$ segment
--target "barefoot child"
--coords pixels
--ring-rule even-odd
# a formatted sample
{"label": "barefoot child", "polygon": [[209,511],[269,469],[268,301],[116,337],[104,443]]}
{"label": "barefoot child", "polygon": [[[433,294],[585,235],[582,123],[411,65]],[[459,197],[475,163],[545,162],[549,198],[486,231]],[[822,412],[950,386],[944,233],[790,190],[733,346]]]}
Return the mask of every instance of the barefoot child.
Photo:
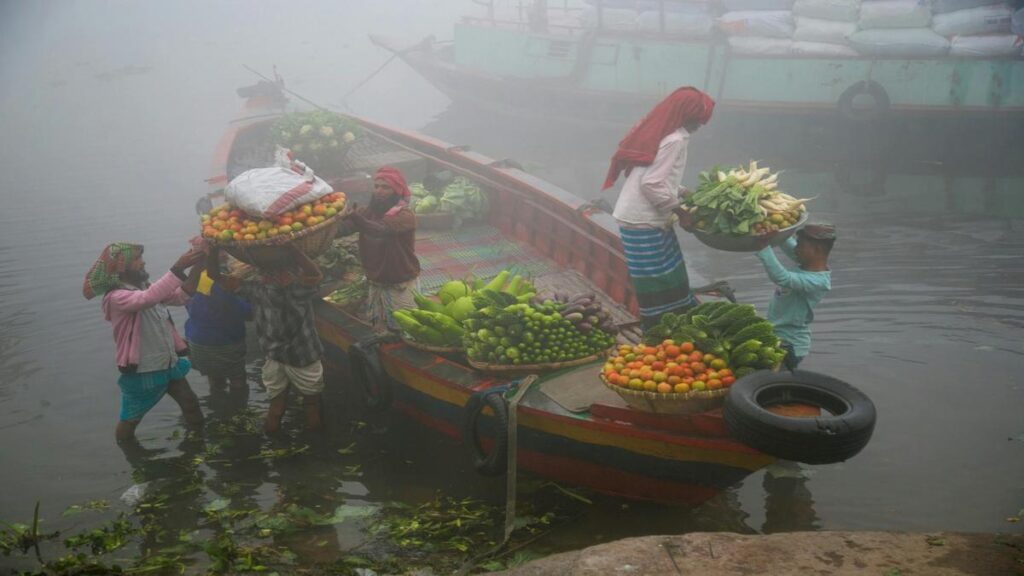
{"label": "barefoot child", "polygon": [[773,325],[787,355],[783,362],[785,368],[794,371],[810,350],[811,337],[809,326],[814,317],[813,309],[831,289],[831,274],[828,264],[828,259],[836,237],[835,227],[827,224],[809,224],[797,232],[796,239],[790,237],[781,247],[784,253],[800,266],[795,269],[787,269],[780,263],[771,247],[766,247],[757,253],[757,257],[761,260],[769,277],[777,286],[770,304],[767,318]]}
{"label": "barefoot child", "polygon": [[322,278],[319,268],[302,252],[289,243],[294,268],[279,270],[260,270],[257,278],[253,280],[232,276],[222,276],[219,269],[219,248],[215,245],[209,250],[207,263],[209,276],[224,289],[245,296],[251,304],[258,340],[266,358],[261,377],[271,401],[264,428],[269,434],[278,431],[285,412],[288,390],[293,387],[303,398],[307,429],[316,429],[321,427],[321,395],[324,385],[321,358],[323,349],[315,328],[312,302],[317,296],[317,288]]}
{"label": "barefoot child", "polygon": [[[102,296],[102,307],[106,320],[112,324],[116,349],[116,359],[121,375],[118,381],[122,398],[120,418],[116,430],[116,438],[120,443],[132,440],[137,426],[143,417],[167,393],[178,403],[188,426],[200,426],[204,420],[198,402],[185,377],[191,366],[185,357],[187,346],[175,329],[166,306],[181,306],[189,299],[188,292],[197,281],[199,269],[193,267],[203,259],[203,253],[191,250],[180,257],[170,270],[154,283],[149,285],[141,244],[113,243],[105,248],[86,276],[82,291],[86,299]],[[184,273],[191,267],[193,273],[190,277]]]}

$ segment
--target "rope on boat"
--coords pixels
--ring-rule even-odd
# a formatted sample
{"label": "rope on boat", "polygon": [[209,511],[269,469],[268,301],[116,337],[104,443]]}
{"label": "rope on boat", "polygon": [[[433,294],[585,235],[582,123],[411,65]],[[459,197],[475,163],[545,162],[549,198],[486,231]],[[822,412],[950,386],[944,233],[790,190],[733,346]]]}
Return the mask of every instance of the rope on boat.
{"label": "rope on boat", "polygon": [[509,384],[508,388],[512,395],[508,400],[508,442],[507,465],[506,501],[504,532],[503,540],[493,548],[472,558],[462,565],[456,573],[457,576],[464,576],[482,560],[497,553],[507,545],[514,530],[515,520],[517,489],[517,409],[520,401],[531,387],[539,379],[537,375],[532,374]]}

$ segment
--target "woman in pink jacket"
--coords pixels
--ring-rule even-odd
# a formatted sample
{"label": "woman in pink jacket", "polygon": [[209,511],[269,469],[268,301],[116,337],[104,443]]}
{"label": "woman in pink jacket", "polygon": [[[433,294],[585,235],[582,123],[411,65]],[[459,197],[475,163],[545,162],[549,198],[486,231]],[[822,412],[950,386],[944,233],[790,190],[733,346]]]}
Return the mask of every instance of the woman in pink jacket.
{"label": "woman in pink jacket", "polygon": [[180,257],[170,270],[153,284],[149,284],[141,245],[114,242],[105,248],[86,276],[82,292],[86,299],[102,296],[102,307],[106,319],[112,324],[116,350],[116,359],[121,375],[118,381],[122,399],[120,417],[116,430],[118,443],[133,439],[135,429],[142,418],[166,393],[178,403],[188,426],[201,426],[203,419],[198,400],[185,378],[191,366],[186,358],[187,346],[175,329],[166,306],[182,306],[189,300],[188,286],[194,287],[200,269],[195,268],[191,277],[184,272],[205,259],[204,252],[191,250]]}

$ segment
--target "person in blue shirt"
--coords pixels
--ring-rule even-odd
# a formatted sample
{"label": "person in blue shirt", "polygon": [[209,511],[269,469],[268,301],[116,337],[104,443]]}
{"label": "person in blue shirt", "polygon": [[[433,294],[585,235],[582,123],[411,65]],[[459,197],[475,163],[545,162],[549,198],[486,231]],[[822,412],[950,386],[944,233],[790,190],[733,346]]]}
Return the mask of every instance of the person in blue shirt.
{"label": "person in blue shirt", "polygon": [[195,294],[186,306],[188,318],[185,324],[185,334],[190,350],[190,356],[194,367],[208,378],[212,390],[223,390],[229,382],[232,390],[247,390],[245,366],[246,346],[245,342],[246,334],[245,321],[251,317],[251,308],[248,301],[224,289],[203,271]]}
{"label": "person in blue shirt", "polygon": [[777,287],[770,303],[767,318],[773,325],[787,355],[782,364],[790,371],[794,371],[809,352],[811,341],[810,325],[814,317],[814,308],[831,289],[831,276],[828,259],[836,238],[835,226],[827,224],[808,224],[780,246],[783,252],[800,266],[789,270],[780,263],[771,246],[767,246],[757,253],[769,277]]}

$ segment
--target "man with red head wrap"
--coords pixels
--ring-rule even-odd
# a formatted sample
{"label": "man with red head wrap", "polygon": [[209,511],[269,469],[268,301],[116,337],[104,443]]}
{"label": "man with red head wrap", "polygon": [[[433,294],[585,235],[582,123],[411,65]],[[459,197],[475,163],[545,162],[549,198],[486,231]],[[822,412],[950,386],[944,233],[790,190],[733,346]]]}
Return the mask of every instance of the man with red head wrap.
{"label": "man with red head wrap", "polygon": [[415,306],[411,291],[420,272],[420,264],[415,252],[416,218],[408,203],[411,193],[401,172],[394,167],[383,167],[374,175],[374,190],[369,206],[356,209],[346,220],[338,236],[359,232],[359,254],[369,285],[369,294],[363,314],[377,332],[398,331],[398,326],[392,315],[393,310]]}
{"label": "man with red head wrap", "polygon": [[676,90],[653,108],[623,139],[611,161],[603,188],[610,188],[622,173],[627,177],[613,213],[619,224],[627,262],[637,295],[642,323],[645,329],[655,326],[663,314],[687,309],[696,303],[691,292],[684,260],[673,225],[677,216],[683,225],[689,225],[689,215],[679,208],[679,192],[686,161],[689,136],[710,120],[715,102],[707,95],[693,87],[683,87]]}

